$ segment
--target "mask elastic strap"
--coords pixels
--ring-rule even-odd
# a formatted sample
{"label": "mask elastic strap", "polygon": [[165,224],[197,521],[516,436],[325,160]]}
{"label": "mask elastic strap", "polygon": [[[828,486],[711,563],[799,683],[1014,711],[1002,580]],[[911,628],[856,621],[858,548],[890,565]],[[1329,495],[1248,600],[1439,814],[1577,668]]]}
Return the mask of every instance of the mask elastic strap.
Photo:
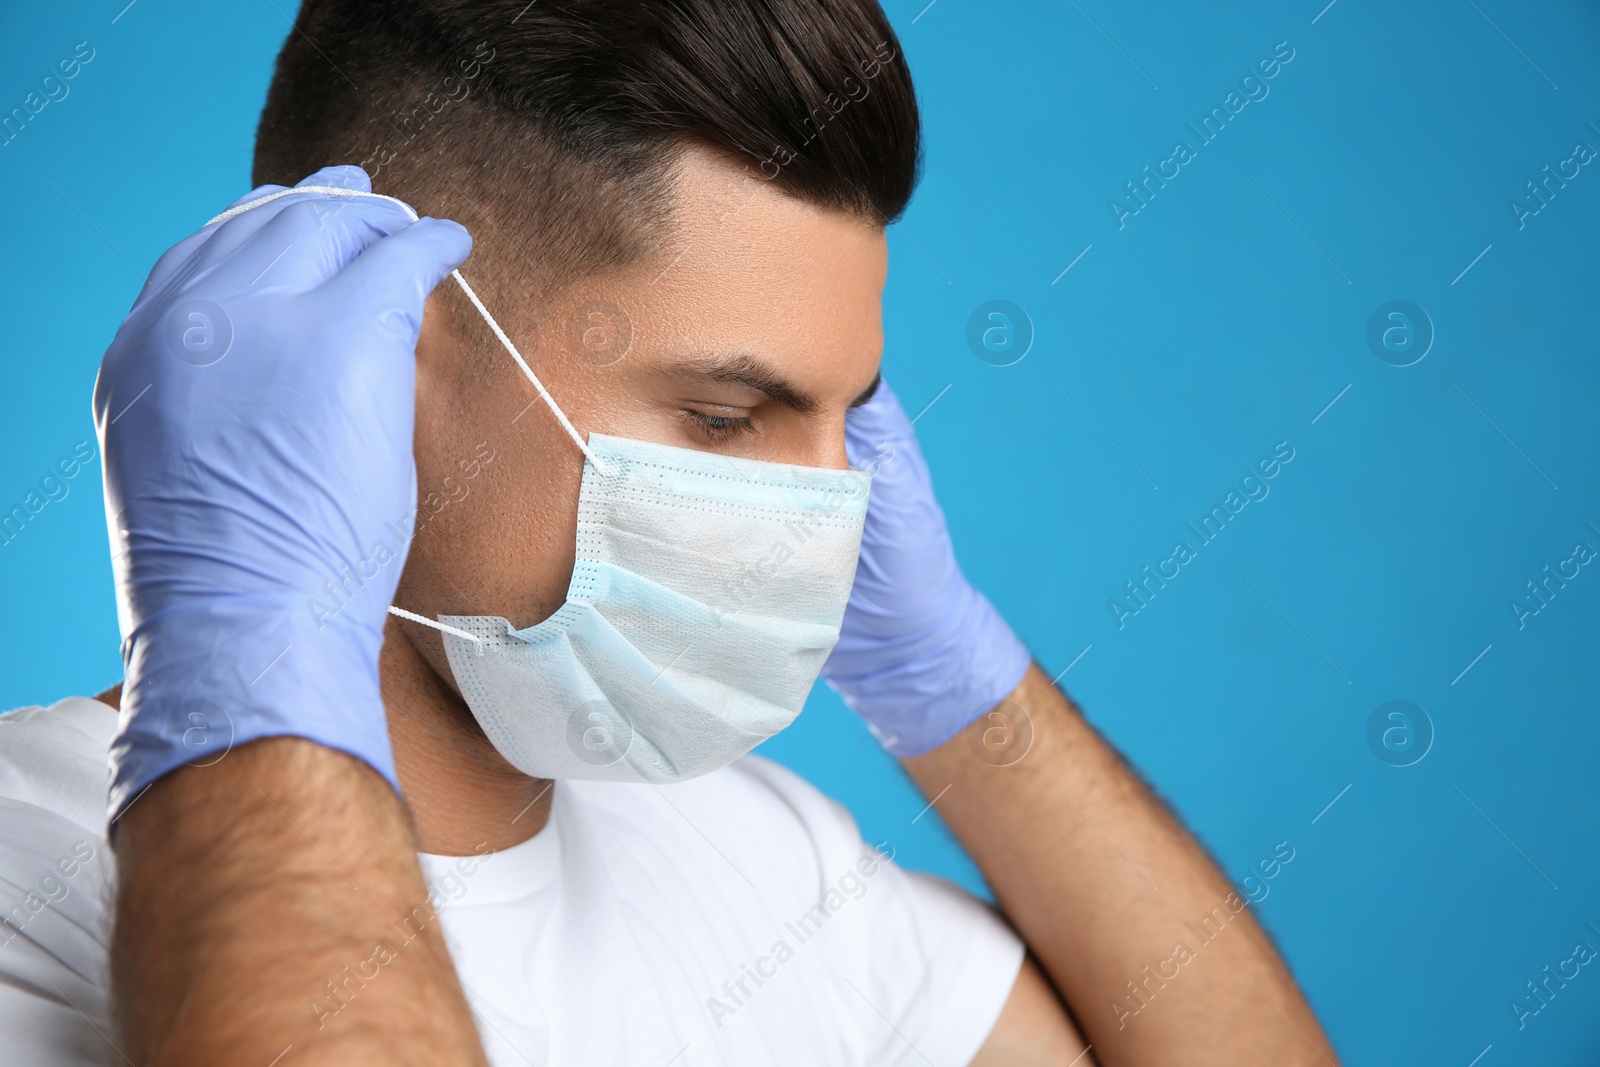
{"label": "mask elastic strap", "polygon": [[[450,275],[457,283],[545,402],[562,427],[584,455],[602,473],[606,473],[606,467],[597,458],[505,332],[458,270],[453,270]],[[207,226],[228,220],[248,210],[287,195],[306,193],[348,197],[361,197],[385,200],[397,205],[415,222],[419,217],[411,206],[395,197],[363,191],[330,186],[299,186],[278,191],[231,208],[211,219]]]}
{"label": "mask elastic strap", "polygon": [[[458,270],[452,270],[451,275],[483,318],[502,345],[535,388],[562,427],[588,460],[603,474],[608,470],[594,454],[502,328]],[[330,186],[299,186],[278,191],[233,207],[209,220],[207,227],[230,219],[251,209],[284,196],[306,193],[340,197],[362,197],[386,200],[399,206],[413,222],[419,217],[411,206],[395,197],[363,191]],[[481,645],[479,636],[392,605],[387,610],[392,614],[462,638]]]}
{"label": "mask elastic strap", "polygon": [[478,636],[456,627],[451,626],[392,605],[387,610],[391,614],[468,640],[476,644],[480,644],[481,640]]}

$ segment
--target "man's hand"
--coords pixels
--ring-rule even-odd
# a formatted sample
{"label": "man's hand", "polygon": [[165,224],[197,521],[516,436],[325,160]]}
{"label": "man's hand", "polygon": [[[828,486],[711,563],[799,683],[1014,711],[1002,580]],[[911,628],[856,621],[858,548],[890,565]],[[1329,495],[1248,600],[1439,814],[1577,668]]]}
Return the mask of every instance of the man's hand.
{"label": "man's hand", "polygon": [[[1267,936],[1211,859],[1037,668],[993,609],[962,577],[909,422],[885,385],[876,397],[849,417],[847,443],[854,464],[876,468],[857,583],[827,677],[905,767],[982,869],[1002,908],[1039,959],[1093,1048],[1083,1064],[1334,1064],[1332,1048]],[[1066,1021],[1040,1009],[1039,977],[1027,966],[983,1053],[1008,1062],[1063,1062],[1061,1048],[1076,1039]],[[1192,930],[1218,931],[1203,943]]]}
{"label": "man's hand", "polygon": [[[426,296],[468,253],[471,239],[458,224],[432,218],[413,223],[400,205],[382,199],[287,195],[193,235],[161,258],[103,360],[93,399],[103,455],[127,680],[120,729],[112,747],[114,816],[154,779],[186,763],[213,763],[228,746],[274,735],[299,735],[354,755],[395,781],[376,669],[386,613],[403,565],[416,495],[413,456],[414,352]],[[359,167],[322,170],[300,184],[370,188]],[[280,189],[258,189],[241,203]]]}
{"label": "man's hand", "polygon": [[[113,755],[112,811],[120,881],[110,955],[113,1000],[123,1054],[143,1065],[273,1063],[293,1049],[295,1063],[482,1064],[482,1051],[437,926],[398,796],[377,673],[385,616],[403,564],[417,494],[412,454],[415,345],[428,292],[466,256],[471,241],[457,224],[412,217],[394,202],[291,193],[191,236],[162,257],[104,359],[95,393],[127,674]],[[367,176],[355,167],[325,169],[300,184],[368,190]]]}
{"label": "man's hand", "polygon": [[909,419],[886,381],[881,381],[871,400],[847,417],[846,446],[852,465],[874,472],[856,579],[837,644],[824,667],[822,676],[866,723],[889,751],[900,756],[919,754],[938,746],[998,703],[1016,687],[1031,661],[1027,650],[982,595],[967,582],[955,559],[944,516],[933,495],[930,475]]}

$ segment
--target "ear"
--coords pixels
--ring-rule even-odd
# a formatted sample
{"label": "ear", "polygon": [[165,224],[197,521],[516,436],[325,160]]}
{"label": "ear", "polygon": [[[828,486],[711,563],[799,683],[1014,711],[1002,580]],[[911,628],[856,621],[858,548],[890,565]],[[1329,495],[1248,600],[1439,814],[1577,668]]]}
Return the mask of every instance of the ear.
{"label": "ear", "polygon": [[474,349],[461,325],[461,312],[451,297],[455,284],[447,280],[426,299],[416,348],[415,395],[416,430],[415,443],[420,478],[426,473],[433,483],[450,471],[434,469],[443,461],[438,449],[464,431],[460,419],[473,408],[467,401],[475,386],[466,360]]}
{"label": "ear", "polygon": [[419,392],[425,376],[431,383],[439,383],[453,376],[459,367],[463,346],[453,309],[449,305],[444,291],[446,286],[441,285],[432,292],[426,300],[416,351]]}

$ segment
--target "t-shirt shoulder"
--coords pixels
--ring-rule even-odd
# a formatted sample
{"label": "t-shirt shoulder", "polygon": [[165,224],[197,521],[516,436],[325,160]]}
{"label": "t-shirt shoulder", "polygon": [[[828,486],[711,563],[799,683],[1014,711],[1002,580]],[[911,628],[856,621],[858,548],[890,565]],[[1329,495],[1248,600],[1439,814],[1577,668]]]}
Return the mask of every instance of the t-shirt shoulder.
{"label": "t-shirt shoulder", "polygon": [[109,1032],[106,1007],[107,895],[112,885],[111,854],[105,840],[107,751],[118,716],[112,708],[91,698],[72,697],[47,707],[26,707],[0,714],[0,1036],[0,1060],[46,1065],[99,1065],[121,1059],[103,1034]]}
{"label": "t-shirt shoulder", "polygon": [[103,834],[109,778],[107,754],[117,721],[117,712],[104,703],[89,697],[69,697],[47,707],[23,707],[0,714],[0,797],[31,804]]}

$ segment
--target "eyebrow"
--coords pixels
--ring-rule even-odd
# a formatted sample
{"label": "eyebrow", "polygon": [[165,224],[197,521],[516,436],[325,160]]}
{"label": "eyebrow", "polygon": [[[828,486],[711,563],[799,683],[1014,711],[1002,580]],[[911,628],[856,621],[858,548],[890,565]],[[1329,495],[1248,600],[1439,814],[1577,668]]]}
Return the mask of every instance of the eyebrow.
{"label": "eyebrow", "polygon": [[864,391],[851,401],[848,408],[853,409],[864,405],[871,400],[878,390],[882,381],[882,376],[880,371]]}
{"label": "eyebrow", "polygon": [[[703,357],[680,364],[680,371],[696,375],[710,380],[746,386],[802,414],[814,413],[820,407],[817,401],[787,380],[772,366],[749,353],[740,353],[730,357]],[[877,391],[882,377],[879,373],[864,391],[851,401],[849,408],[865,405]]]}

